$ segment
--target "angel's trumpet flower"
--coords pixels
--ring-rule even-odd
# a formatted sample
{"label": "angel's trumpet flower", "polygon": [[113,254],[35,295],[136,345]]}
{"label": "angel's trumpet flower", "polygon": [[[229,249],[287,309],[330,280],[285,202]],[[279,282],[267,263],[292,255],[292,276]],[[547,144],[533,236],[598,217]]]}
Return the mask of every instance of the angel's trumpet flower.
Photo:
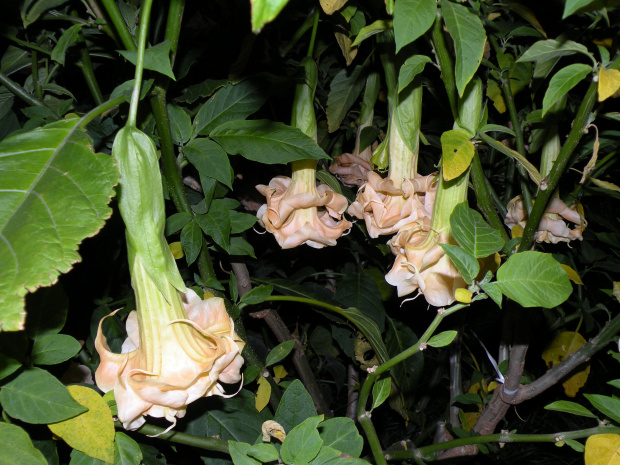
{"label": "angel's trumpet flower", "polygon": [[172,423],[171,428],[176,424],[176,419],[185,416],[187,405],[199,398],[215,395],[226,396],[221,383],[237,383],[241,378],[240,370],[244,359],[239,355],[244,346],[243,341],[235,334],[233,320],[227,315],[222,298],[213,297],[203,301],[189,288],[185,294],[180,293],[170,284],[168,289],[170,301],[165,298],[148,274],[137,256],[132,253],[132,284],[136,293],[137,311],[131,312],[126,323],[128,337],[123,345],[121,355],[111,352],[102,331],[102,319],[94,344],[102,359],[95,376],[98,387],[105,392],[113,389],[118,409],[118,417],[126,429],[137,429],[145,422],[144,415],[166,419]]}
{"label": "angel's trumpet flower", "polygon": [[346,197],[336,193],[323,183],[316,186],[316,161],[305,160],[298,162],[293,162],[293,174],[292,178],[280,176],[273,178],[268,186],[262,185],[255,186],[266,198],[267,203],[260,208],[257,214],[260,223],[265,229],[273,234],[280,245],[283,249],[292,248],[305,244],[315,248],[319,248],[336,245],[336,240],[347,230],[351,227],[351,223],[342,217],[347,205]]}
{"label": "angel's trumpet flower", "polygon": [[455,206],[466,200],[468,171],[458,178],[447,182],[440,176],[431,224],[427,227],[422,220],[397,234],[389,243],[397,256],[393,266],[386,276],[386,281],[397,288],[398,296],[408,295],[417,290],[419,294],[423,294],[429,304],[440,307],[447,306],[454,302],[456,289],[466,287],[466,283],[458,270],[439,244],[456,244],[450,233],[449,218]]}
{"label": "angel's trumpet flower", "polygon": [[[292,178],[278,176],[272,179],[268,185],[256,185],[257,190],[266,197],[266,204],[262,205],[257,213],[258,221],[265,229],[273,234],[283,249],[292,248],[305,244],[315,248],[336,245],[336,240],[351,227],[351,223],[342,217],[347,205],[347,199],[342,195],[336,193],[325,184],[316,185],[316,173],[317,161],[308,159],[292,162]],[[300,64],[304,67],[306,79],[305,83],[297,85],[291,125],[300,129],[308,136],[316,140],[316,121],[313,104],[318,72],[315,63],[310,57],[305,57]]]}

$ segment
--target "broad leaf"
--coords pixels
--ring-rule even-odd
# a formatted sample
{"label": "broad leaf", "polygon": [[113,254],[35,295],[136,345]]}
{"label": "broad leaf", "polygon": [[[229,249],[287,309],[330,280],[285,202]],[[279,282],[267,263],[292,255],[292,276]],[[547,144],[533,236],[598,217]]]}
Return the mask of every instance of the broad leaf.
{"label": "broad leaf", "polygon": [[194,221],[197,223],[207,236],[211,237],[220,247],[227,251],[229,250],[229,238],[231,227],[230,217],[228,213],[228,209],[219,203],[213,202],[207,214],[205,215],[196,215]]}
{"label": "broad leaf", "polygon": [[398,92],[400,92],[412,82],[414,78],[424,70],[426,63],[432,62],[428,56],[424,55],[413,55],[404,62],[400,69],[398,77]]}
{"label": "broad leaf", "polygon": [[465,88],[476,72],[481,62],[486,41],[486,34],[483,26],[479,18],[468,10],[465,6],[445,0],[441,2],[442,10],[442,15],[444,19],[448,30],[453,39],[456,54],[455,65],[455,72],[456,84],[459,96],[463,96]]}
{"label": "broad leaf", "polygon": [[194,262],[198,256],[202,247],[203,239],[203,235],[200,227],[194,220],[185,225],[181,231],[180,240],[184,254],[185,254],[188,266]]}
{"label": "broad leaf", "polygon": [[211,132],[210,137],[220,144],[226,152],[232,155],[239,154],[250,160],[266,164],[288,163],[299,160],[308,159],[330,159],[313,139],[307,136],[299,129],[281,123],[264,120],[253,120],[251,121],[230,121],[219,126]]}
{"label": "broad leaf", "polygon": [[463,202],[455,207],[450,217],[450,225],[453,236],[462,248],[470,253],[476,258],[484,258],[501,250],[504,245],[504,241],[500,233],[485,222],[481,214],[475,210],[469,208],[467,202]]}
{"label": "broad leaf", "polygon": [[503,294],[525,307],[535,307],[552,308],[561,304],[570,296],[572,289],[569,279],[560,264],[549,254],[533,251],[526,251],[521,253],[514,254],[497,270],[497,281],[492,284],[498,286]]}
{"label": "broad leaf", "polygon": [[35,340],[31,355],[32,361],[35,365],[52,365],[64,362],[77,354],[81,349],[81,345],[76,339],[71,336],[63,334],[50,334],[52,335],[43,336]]}
{"label": "broad leaf", "polygon": [[200,98],[209,97],[217,90],[227,84],[227,80],[213,80],[209,79],[197,84],[190,86],[185,89],[180,97],[175,98],[175,101],[185,103],[193,103]]}
{"label": "broad leaf", "polygon": [[599,71],[598,78],[598,98],[599,102],[603,101],[610,97],[620,90],[620,70],[610,69],[608,70],[602,66]]}
{"label": "broad leaf", "polygon": [[230,239],[230,246],[229,253],[230,255],[249,256],[253,258],[256,258],[255,252],[253,247],[243,237],[237,236],[232,236]]}
{"label": "broad leaf", "polygon": [[73,448],[81,451],[91,457],[110,463],[114,462],[114,438],[115,434],[114,423],[110,409],[104,399],[93,389],[77,385],[67,387],[74,399],[81,405],[88,409],[88,411],[74,418],[48,425],[51,431]]}
{"label": "broad leaf", "polygon": [[577,63],[568,66],[557,72],[550,80],[547,90],[543,99],[543,116],[552,108],[555,103],[563,97],[574,87],[585,78],[588,74],[592,72],[592,67],[584,64]]}
{"label": "broad leaf", "polygon": [[592,418],[596,418],[596,416],[583,406],[574,402],[568,401],[556,401],[549,404],[544,407],[545,409],[550,410],[558,411],[572,414]]}
{"label": "broad leaf", "polygon": [[395,2],[393,19],[394,31],[394,35],[396,46],[396,52],[406,45],[414,41],[423,35],[433,24],[436,18],[437,4],[436,0],[400,0]]}
{"label": "broad leaf", "polygon": [[137,442],[127,435],[119,431],[115,433],[114,450],[115,448],[114,461],[114,465],[142,465],[143,455],[140,446]]}
{"label": "broad leaf", "polygon": [[259,285],[243,295],[241,298],[241,303],[248,305],[253,305],[264,302],[271,294],[273,291],[273,286],[269,285]]}
{"label": "broad leaf", "polygon": [[363,273],[354,273],[346,275],[343,279],[339,281],[337,291],[333,297],[344,306],[354,307],[375,322],[380,332],[384,330],[385,324],[385,312],[382,301],[380,290],[372,279]]}
{"label": "broad leaf", "polygon": [[64,327],[67,316],[69,305],[69,300],[62,286],[58,282],[56,285],[39,289],[33,293],[27,295],[26,300],[26,306],[28,313],[26,320],[26,332],[29,338],[34,340],[46,336],[56,334]]}
{"label": "broad leaf", "polygon": [[60,6],[68,2],[68,0],[37,0],[35,1],[21,2],[22,4],[20,11],[24,27],[25,28],[37,20],[40,16],[40,15],[49,10]]}
{"label": "broad leaf", "polygon": [[93,153],[89,145],[90,141],[81,129],[77,128],[78,119],[68,119],[53,123],[41,128],[5,139],[0,144],[0,234],[0,256],[4,257],[0,271],[0,329],[7,331],[24,329],[24,297],[27,291],[53,284],[60,273],[67,273],[80,258],[76,248],[82,240],[95,234],[113,212],[107,205],[114,193],[113,188],[119,177],[111,157]]}
{"label": "broad leaf", "polygon": [[234,465],[260,465],[261,462],[252,458],[248,456],[248,452],[252,446],[246,443],[242,443],[234,441],[228,441],[228,447],[230,455]]}
{"label": "broad leaf", "polygon": [[602,6],[600,0],[566,0],[562,17],[564,19],[578,11],[582,12],[587,11],[594,9],[600,9]]}
{"label": "broad leaf", "polygon": [[429,340],[427,344],[432,347],[443,347],[448,345],[454,340],[458,333],[453,330],[445,331],[434,336]]}
{"label": "broad leaf", "polygon": [[356,47],[363,41],[368,38],[372,36],[383,32],[387,30],[391,29],[392,23],[391,21],[381,20],[377,20],[369,25],[362,28],[357,35],[357,36],[351,45],[351,47]]}
{"label": "broad leaf", "polygon": [[323,415],[307,418],[300,424],[294,427],[287,435],[282,445],[280,452],[282,460],[287,464],[296,465],[305,465],[317,456],[322,445],[322,440],[317,430],[317,425],[324,419]]}
{"label": "broad leaf", "polygon": [[439,244],[452,261],[461,274],[466,282],[471,285],[478,274],[480,270],[478,261],[471,252],[460,247],[450,244]]}
{"label": "broad leaf", "polygon": [[183,153],[187,158],[197,169],[201,177],[208,177],[213,178],[220,182],[232,190],[232,183],[234,174],[227,153],[217,144],[211,140],[204,138],[197,138],[190,141],[183,149]]}
{"label": "broad leaf", "polygon": [[77,42],[78,38],[83,26],[82,24],[75,24],[66,30],[65,30],[56,44],[51,54],[51,59],[55,61],[64,66],[65,62],[65,55],[68,48]]}
{"label": "broad leaf", "polygon": [[170,123],[173,142],[179,145],[186,143],[190,138],[192,134],[192,125],[190,116],[179,106],[168,104],[167,109],[168,116]]}
{"label": "broad leaf", "polygon": [[258,34],[266,23],[273,21],[288,2],[290,0],[250,0],[251,10],[251,24],[253,33]]}
{"label": "broad leaf", "polygon": [[273,419],[283,427],[286,432],[290,432],[292,428],[301,423],[308,418],[317,415],[312,398],[305,388],[300,380],[294,380],[287,388],[283,395]]}
{"label": "broad leaf", "polygon": [[469,167],[474,156],[475,150],[473,143],[470,141],[470,137],[466,132],[456,129],[444,132],[441,137],[442,153],[442,170],[444,179],[447,181],[453,180],[465,172]]}
{"label": "broad leaf", "polygon": [[48,465],[47,461],[41,452],[34,447],[32,442],[28,433],[18,426],[0,421],[0,463],[8,465]]}
{"label": "broad leaf", "polygon": [[192,215],[188,213],[184,212],[180,212],[172,215],[166,219],[165,234],[168,236],[177,232],[180,230],[188,223],[192,220]]}
{"label": "broad leaf", "polygon": [[585,465],[616,465],[619,463],[620,435],[616,434],[598,434],[589,437],[586,442],[585,449]]}
{"label": "broad leaf", "polygon": [[348,0],[320,0],[320,4],[323,10],[326,14],[331,15],[335,12],[339,10],[345,5]]}
{"label": "broad leaf", "polygon": [[516,62],[530,61],[539,63],[547,61],[559,59],[560,57],[580,53],[584,54],[593,59],[592,53],[591,55],[585,46],[576,42],[568,40],[562,42],[552,39],[539,41],[526,50],[526,51]]}
{"label": "broad leaf", "polygon": [[584,395],[592,405],[606,416],[613,420],[614,423],[620,424],[620,399],[608,396],[596,394],[584,394]]}
{"label": "broad leaf", "polygon": [[323,447],[330,447],[352,457],[360,457],[364,443],[362,436],[359,433],[352,419],[344,417],[334,417],[321,422],[319,425],[320,436],[323,441]]}
{"label": "broad leaf", "polygon": [[[143,64],[144,68],[150,70],[158,72],[174,80],[175,80],[174,74],[170,62],[170,42],[166,40],[156,45],[148,48],[144,51],[144,59]],[[118,52],[126,59],[133,64],[136,65],[137,59],[137,50],[119,50]]]}
{"label": "broad leaf", "polygon": [[251,214],[239,212],[234,210],[229,210],[229,214],[231,222],[231,234],[237,234],[247,230],[253,227],[258,220],[256,216]]}
{"label": "broad leaf", "polygon": [[373,410],[381,405],[389,397],[391,390],[391,379],[388,375],[387,377],[382,378],[375,383],[373,387],[373,398],[371,410]]}
{"label": "broad leaf", "polygon": [[58,380],[46,371],[36,368],[28,368],[0,389],[0,403],[7,414],[13,417],[28,423],[41,424],[47,424],[65,420],[81,414],[87,410],[73,399],[66,387],[61,384]]}
{"label": "broad leaf", "polygon": [[346,318],[355,325],[357,329],[361,332],[368,341],[376,353],[379,360],[382,363],[388,360],[387,350],[381,336],[381,334],[375,322],[362,313],[356,308],[350,307],[352,308],[342,309],[338,314]]}
{"label": "broad leaf", "polygon": [[265,100],[265,93],[261,89],[257,82],[250,80],[246,80],[236,85],[230,84],[221,89],[202,106],[193,121],[194,131],[194,137],[197,135],[210,135],[211,131],[225,122],[237,120],[243,120],[255,112],[261,107]]}
{"label": "broad leaf", "polygon": [[330,85],[330,91],[328,96],[326,113],[328,122],[328,130],[330,133],[337,130],[346,116],[353,103],[355,103],[363,88],[365,83],[365,78],[362,66],[356,66],[351,70],[344,68],[338,73],[334,77]]}
{"label": "broad leaf", "polygon": [[295,346],[296,339],[291,339],[286,341],[279,344],[270,351],[266,358],[265,365],[267,367],[275,364],[279,362],[289,355]]}
{"label": "broad leaf", "polygon": [[0,380],[1,380],[9,376],[19,369],[23,365],[18,361],[1,353],[0,354]]}

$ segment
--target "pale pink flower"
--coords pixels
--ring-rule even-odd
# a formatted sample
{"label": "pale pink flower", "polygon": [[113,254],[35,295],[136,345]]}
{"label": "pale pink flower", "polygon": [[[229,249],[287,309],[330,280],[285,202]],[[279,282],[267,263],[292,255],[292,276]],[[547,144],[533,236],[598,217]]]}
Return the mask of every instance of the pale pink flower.
{"label": "pale pink flower", "polygon": [[[575,205],[569,207],[559,197],[554,197],[551,201],[544,213],[538,226],[538,230],[535,234],[535,241],[540,242],[552,243],[567,242],[577,239],[582,241],[582,233],[587,224],[584,218],[579,214]],[[527,221],[527,215],[524,208],[521,196],[517,196],[510,201],[508,205],[506,217],[504,222],[511,230],[514,226],[518,225],[524,228]],[[570,223],[575,223],[571,230]]]}
{"label": "pale pink flower", "polygon": [[[166,419],[172,423],[171,428],[176,424],[176,418],[182,418],[186,412],[187,405],[199,398],[215,395],[227,396],[221,383],[236,383],[240,381],[243,359],[240,354],[245,343],[235,334],[233,320],[227,315],[222,298],[213,297],[202,301],[191,289],[184,295],[170,287],[171,302],[167,302],[145,273],[133,272],[138,310],[130,313],[126,323],[128,336],[122,347],[122,354],[111,353],[102,331],[102,319],[94,345],[102,358],[95,376],[98,387],[105,392],[113,389],[118,409],[118,417],[126,429],[137,429],[145,423],[144,415]],[[142,277],[143,283],[137,283]]]}

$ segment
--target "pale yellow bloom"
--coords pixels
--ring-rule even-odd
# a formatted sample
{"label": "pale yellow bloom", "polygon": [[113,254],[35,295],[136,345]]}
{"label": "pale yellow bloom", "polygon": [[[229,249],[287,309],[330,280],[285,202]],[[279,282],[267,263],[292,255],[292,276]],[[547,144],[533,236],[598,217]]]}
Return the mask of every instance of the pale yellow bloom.
{"label": "pale yellow bloom", "polygon": [[[577,239],[582,241],[582,233],[587,224],[584,218],[579,214],[575,205],[569,207],[559,197],[554,197],[551,201],[542,217],[535,235],[535,241],[540,242],[552,243],[567,242]],[[517,196],[510,201],[508,205],[506,217],[504,222],[511,230],[514,226],[518,225],[524,228],[527,221],[527,215],[524,208],[521,196]],[[574,223],[572,230],[568,225]]]}
{"label": "pale yellow bloom", "polygon": [[190,289],[183,295],[170,286],[171,302],[167,301],[145,272],[140,262],[136,257],[132,277],[139,311],[130,313],[126,323],[128,336],[122,347],[122,354],[112,353],[102,332],[103,319],[100,323],[95,346],[102,360],[95,375],[97,385],[104,393],[113,389],[118,409],[118,417],[126,429],[137,429],[145,422],[144,415],[166,419],[172,423],[171,428],[176,424],[176,418],[184,417],[188,404],[199,398],[215,395],[227,396],[221,383],[236,383],[240,381],[243,359],[240,354],[245,343],[235,334],[233,320],[228,316],[222,299],[213,297],[203,301]]}
{"label": "pale yellow bloom", "polygon": [[272,179],[268,186],[262,185],[256,185],[257,190],[266,197],[266,204],[262,205],[257,213],[260,224],[275,237],[279,245],[284,249],[293,248],[303,244],[316,248],[336,245],[336,240],[351,228],[351,223],[342,217],[347,205],[347,199],[342,195],[336,193],[325,184],[316,185],[315,174],[316,161],[305,160],[293,163],[293,178],[279,176]]}
{"label": "pale yellow bloom", "polygon": [[412,179],[404,179],[400,188],[396,187],[391,179],[382,177],[376,173],[372,172],[368,174],[368,180],[358,192],[356,201],[352,203],[348,210],[349,214],[365,221],[369,236],[375,238],[381,235],[393,234],[419,221],[430,221],[435,199],[437,173],[426,176],[419,176]]}

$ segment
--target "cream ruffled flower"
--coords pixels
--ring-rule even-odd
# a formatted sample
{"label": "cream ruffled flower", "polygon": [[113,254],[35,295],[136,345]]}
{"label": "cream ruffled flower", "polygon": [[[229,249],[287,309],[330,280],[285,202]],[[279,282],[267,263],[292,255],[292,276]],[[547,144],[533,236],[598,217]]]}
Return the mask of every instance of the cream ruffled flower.
{"label": "cream ruffled flower", "polygon": [[346,197],[336,193],[325,184],[316,185],[316,161],[310,160],[304,160],[293,163],[293,178],[281,176],[273,178],[268,185],[256,185],[257,190],[266,197],[266,204],[262,205],[257,214],[260,224],[268,231],[274,235],[280,246],[284,249],[293,248],[303,244],[316,248],[336,245],[336,240],[346,232],[351,227],[351,223],[342,217],[347,205]]}
{"label": "cream ruffled flower", "polygon": [[366,182],[368,175],[373,169],[372,165],[369,160],[365,159],[361,154],[357,155],[349,153],[345,153],[341,155],[333,158],[337,161],[329,167],[330,172],[336,176],[344,185],[352,187],[353,186],[361,186]]}
{"label": "cream ruffled flower", "polygon": [[445,181],[440,174],[436,194],[437,195],[430,226],[424,218],[402,230],[388,242],[396,257],[395,262],[385,278],[388,283],[397,287],[398,297],[410,294],[417,290],[419,294],[423,294],[429,304],[438,307],[450,305],[456,300],[455,293],[457,289],[468,287],[459,271],[439,244],[449,244],[456,245],[456,241],[451,237],[449,218],[455,206],[466,200],[469,174],[466,172],[455,180]]}
{"label": "cream ruffled flower", "polygon": [[[582,233],[588,223],[585,220],[579,213],[575,205],[569,207],[559,197],[554,197],[551,201],[542,217],[535,235],[535,241],[550,243],[569,242],[576,239],[582,241]],[[510,201],[508,205],[506,218],[504,222],[511,230],[516,226],[525,227],[527,220],[527,215],[524,208],[521,196],[517,196]],[[572,229],[567,225],[567,222],[576,224]]]}
{"label": "cream ruffled flower", "polygon": [[240,354],[245,343],[235,334],[233,320],[227,315],[222,298],[213,297],[202,301],[191,289],[183,295],[170,286],[171,303],[167,301],[144,271],[137,258],[132,274],[138,310],[130,313],[126,323],[128,337],[123,345],[121,355],[111,352],[102,331],[102,319],[94,345],[102,359],[95,376],[98,387],[105,392],[113,389],[118,409],[118,417],[126,429],[137,429],[145,423],[144,415],[166,419],[172,423],[171,428],[176,424],[176,418],[182,418],[186,412],[187,405],[199,398],[215,395],[226,396],[222,383],[236,383],[240,381],[243,359]]}
{"label": "cream ruffled flower", "polygon": [[403,180],[400,188],[396,187],[393,180],[389,178],[385,179],[371,171],[368,175],[368,180],[358,192],[356,200],[351,205],[348,211],[351,215],[364,220],[370,237],[375,238],[381,235],[390,235],[408,227],[419,221],[430,222],[435,198],[437,173],[426,176],[419,176],[412,179],[407,178]]}

